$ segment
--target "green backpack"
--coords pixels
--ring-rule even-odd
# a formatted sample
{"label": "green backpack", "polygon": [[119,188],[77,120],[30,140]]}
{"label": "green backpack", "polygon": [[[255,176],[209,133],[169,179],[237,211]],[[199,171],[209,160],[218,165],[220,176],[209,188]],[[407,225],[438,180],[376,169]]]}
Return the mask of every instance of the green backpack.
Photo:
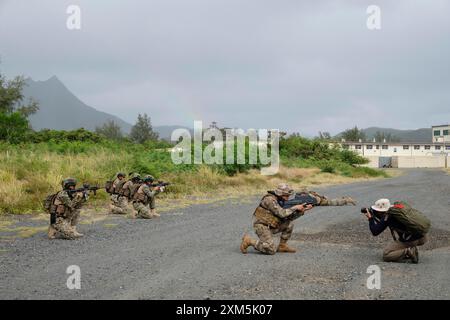
{"label": "green backpack", "polygon": [[393,206],[389,210],[388,214],[405,226],[407,232],[414,234],[425,235],[429,231],[431,224],[430,220],[426,217],[418,210],[413,208],[408,204],[404,202],[395,202]]}

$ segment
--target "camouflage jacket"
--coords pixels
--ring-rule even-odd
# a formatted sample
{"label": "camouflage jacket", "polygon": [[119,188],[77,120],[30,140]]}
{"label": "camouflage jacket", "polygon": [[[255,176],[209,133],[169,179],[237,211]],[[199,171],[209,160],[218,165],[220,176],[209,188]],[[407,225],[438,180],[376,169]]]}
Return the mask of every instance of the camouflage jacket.
{"label": "camouflage jacket", "polygon": [[143,183],[139,188],[135,194],[133,198],[133,200],[143,203],[145,205],[149,204],[150,202],[155,196],[158,192],[157,190],[151,190],[150,186],[145,183]]}
{"label": "camouflage jacket", "polygon": [[333,199],[329,199],[325,196],[321,195],[316,192],[312,191],[306,191],[307,193],[317,199],[318,204],[316,205],[321,206],[344,206],[350,204],[357,204],[354,200],[349,197],[345,197]]}
{"label": "camouflage jacket", "polygon": [[113,183],[113,193],[120,194],[122,194],[122,189],[126,181],[125,180],[125,179],[120,180],[119,178],[116,178]]}
{"label": "camouflage jacket", "polygon": [[57,195],[54,201],[54,204],[56,208],[56,215],[64,217],[70,217],[74,211],[80,209],[82,205],[86,200],[82,193],[76,193],[72,198],[67,191],[63,190],[57,193]]}
{"label": "camouflage jacket", "polygon": [[254,224],[263,224],[269,226],[273,228],[278,228],[280,224],[296,211],[295,210],[289,209],[283,209],[280,205],[276,196],[269,192],[262,199],[259,204],[254,213]]}

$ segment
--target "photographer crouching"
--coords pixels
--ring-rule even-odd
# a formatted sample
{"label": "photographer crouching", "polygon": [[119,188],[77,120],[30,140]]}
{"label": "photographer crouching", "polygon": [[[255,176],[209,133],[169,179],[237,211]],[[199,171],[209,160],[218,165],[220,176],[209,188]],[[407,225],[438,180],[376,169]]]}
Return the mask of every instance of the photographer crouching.
{"label": "photographer crouching", "polygon": [[388,199],[380,199],[370,208],[364,208],[360,211],[365,214],[369,221],[369,226],[371,231],[374,236],[378,236],[387,228],[389,228],[393,237],[394,241],[385,248],[383,254],[383,260],[387,262],[411,262],[417,264],[419,260],[418,246],[425,244],[427,240],[427,234],[431,225],[430,221],[418,210],[413,208],[406,203],[402,202],[395,202],[393,206]]}

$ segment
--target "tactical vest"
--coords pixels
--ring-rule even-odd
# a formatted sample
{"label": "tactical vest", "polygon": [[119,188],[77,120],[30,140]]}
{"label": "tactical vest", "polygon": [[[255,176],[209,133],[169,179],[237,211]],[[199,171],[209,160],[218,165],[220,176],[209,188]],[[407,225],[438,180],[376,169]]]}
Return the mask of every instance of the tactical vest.
{"label": "tactical vest", "polygon": [[57,216],[62,216],[63,218],[68,210],[68,209],[58,198],[59,194],[64,191],[60,191],[55,198],[53,205],[54,205],[54,211],[50,213],[56,213]]}
{"label": "tactical vest", "polygon": [[123,193],[122,192],[123,186],[125,184],[125,180],[119,180],[118,178],[113,182],[114,192],[114,193],[119,194]]}
{"label": "tactical vest", "polygon": [[266,194],[261,200],[259,205],[256,209],[253,215],[254,215],[258,222],[266,225],[272,228],[278,228],[282,222],[282,219],[274,215],[271,211],[266,208],[262,207],[263,200],[269,197],[273,198],[274,200],[278,202],[278,200],[276,196],[271,194]]}
{"label": "tactical vest", "polygon": [[138,189],[136,193],[134,194],[133,199],[133,200],[147,204],[148,202],[148,196],[144,193],[143,189],[145,186],[145,184],[142,184]]}
{"label": "tactical vest", "polygon": [[122,189],[121,196],[124,196],[128,198],[130,197],[131,190],[130,190],[132,186],[132,182],[130,181],[129,181],[125,183]]}

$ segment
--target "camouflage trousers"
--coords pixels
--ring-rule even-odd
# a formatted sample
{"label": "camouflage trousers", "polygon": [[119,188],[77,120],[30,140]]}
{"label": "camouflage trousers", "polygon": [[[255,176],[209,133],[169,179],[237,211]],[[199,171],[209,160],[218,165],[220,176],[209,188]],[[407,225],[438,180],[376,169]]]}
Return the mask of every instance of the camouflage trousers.
{"label": "camouflage trousers", "polygon": [[272,255],[276,253],[277,249],[273,236],[276,234],[281,233],[280,238],[285,241],[289,240],[292,234],[294,225],[292,221],[287,221],[280,224],[279,228],[271,228],[266,225],[258,223],[254,224],[254,228],[255,232],[260,239],[256,242],[255,249],[265,254],[270,254]]}
{"label": "camouflage trousers", "polygon": [[67,217],[57,216],[55,222],[51,224],[51,228],[52,227],[56,230],[57,234],[56,236],[61,239],[65,239],[72,240],[76,238],[73,227],[74,228],[77,224],[79,219],[80,214],[80,210],[75,210],[70,217]]}
{"label": "camouflage trousers", "polygon": [[384,249],[383,254],[383,261],[388,262],[403,262],[407,260],[408,250],[410,248],[414,248],[414,247],[423,245],[428,241],[427,235],[421,238],[414,241],[407,242],[395,241],[391,243]]}
{"label": "camouflage trousers", "polygon": [[137,213],[137,218],[150,219],[154,217],[151,213],[151,209],[154,209],[154,201],[153,203],[153,207],[146,205],[141,202],[135,201],[134,203],[133,201],[133,206]]}
{"label": "camouflage trousers", "polygon": [[130,210],[127,197],[123,196],[116,195],[112,195],[111,198],[110,212],[113,214],[126,214],[130,212]]}

